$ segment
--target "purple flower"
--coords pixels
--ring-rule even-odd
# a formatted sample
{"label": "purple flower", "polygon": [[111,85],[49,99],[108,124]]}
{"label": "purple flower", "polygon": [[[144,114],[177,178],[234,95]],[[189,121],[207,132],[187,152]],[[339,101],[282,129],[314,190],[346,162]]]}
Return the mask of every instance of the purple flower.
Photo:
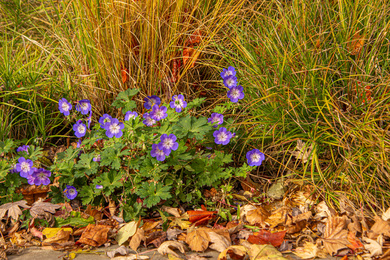
{"label": "purple flower", "polygon": [[158,145],[158,149],[163,151],[167,156],[170,154],[171,150],[177,150],[178,148],[178,144],[176,141],[177,137],[173,134],[171,134],[168,136],[167,134],[163,134],[160,138],[161,142]]}
{"label": "purple flower", "polygon": [[176,112],[181,112],[183,108],[185,108],[187,106],[187,102],[184,100],[184,96],[181,94],[173,96],[173,101],[170,102],[170,106],[171,108],[175,108]]}
{"label": "purple flower", "polygon": [[24,145],[19,147],[18,147],[16,151],[19,152],[20,152],[24,151],[28,153],[28,151],[29,145]]}
{"label": "purple flower", "polygon": [[71,102],[70,104],[65,98],[63,98],[59,100],[59,108],[60,112],[64,114],[65,116],[69,116],[70,112],[70,111],[72,108]]}
{"label": "purple flower", "polygon": [[16,168],[16,164],[14,165],[13,165],[11,170],[9,170],[9,172],[10,174],[18,172]]}
{"label": "purple flower", "polygon": [[234,76],[228,76],[224,78],[223,81],[224,85],[228,88],[230,89],[231,88],[237,86],[237,78]]}
{"label": "purple flower", "polygon": [[107,124],[111,123],[112,117],[110,115],[106,114],[105,114],[101,117],[100,117],[99,121],[101,128],[103,128],[104,129],[106,125]]}
{"label": "purple flower", "polygon": [[101,185],[96,185],[95,188],[98,189],[103,189],[103,186]]}
{"label": "purple flower", "polygon": [[227,97],[231,99],[229,100],[234,103],[239,102],[237,101],[244,98],[244,96],[243,87],[239,85],[240,86],[232,87],[227,93]]}
{"label": "purple flower", "polygon": [[231,66],[229,66],[228,69],[226,69],[224,68],[220,75],[221,75],[222,79],[224,79],[229,76],[235,76],[236,74],[235,68]]}
{"label": "purple flower", "polygon": [[155,105],[159,105],[161,103],[161,99],[157,96],[155,95],[151,95],[153,96],[146,96],[148,97],[144,98],[145,104],[144,102],[144,106],[146,109],[150,109]]}
{"label": "purple flower", "polygon": [[134,111],[135,112],[131,111],[127,111],[129,112],[126,112],[125,117],[125,121],[127,121],[131,119],[135,119],[138,115],[138,113]]}
{"label": "purple flower", "polygon": [[158,144],[152,144],[151,156],[154,157],[159,161],[164,161],[166,156],[168,155],[164,153],[164,151],[158,148]]}
{"label": "purple flower", "polygon": [[253,149],[253,150],[247,152],[246,156],[248,163],[249,166],[259,166],[261,165],[263,160],[265,159],[265,155],[257,149]]}
{"label": "purple flower", "polygon": [[23,158],[25,157],[21,157],[18,159],[18,163],[16,165],[16,169],[20,174],[20,176],[26,178],[34,172],[33,163],[31,160],[27,159]]}
{"label": "purple flower", "polygon": [[158,105],[154,105],[151,112],[150,113],[150,117],[155,120],[158,121],[159,121],[167,117],[167,112],[166,114],[167,108],[164,106],[159,107]]}
{"label": "purple flower", "polygon": [[91,110],[91,104],[89,100],[85,99],[78,101],[78,104],[76,106],[76,111],[82,112],[80,113],[84,115],[85,115],[89,113]]}
{"label": "purple flower", "polygon": [[114,117],[111,121],[111,123],[106,125],[105,129],[107,130],[106,133],[107,137],[111,138],[115,136],[116,138],[120,138],[123,134],[122,129],[124,129],[124,124],[117,119],[115,118]]}
{"label": "purple flower", "polygon": [[[30,185],[34,185],[35,179],[32,175],[29,175],[27,178],[28,184]],[[38,169],[34,168],[34,171]]]}
{"label": "purple flower", "polygon": [[76,197],[78,193],[75,187],[68,185],[66,185],[66,188],[64,190],[65,195],[68,199],[72,200]]}
{"label": "purple flower", "polygon": [[100,154],[96,155],[93,159],[93,161],[98,162],[100,162],[101,158]]}
{"label": "purple flower", "polygon": [[210,118],[208,118],[208,122],[216,125],[214,125],[215,128],[219,125],[223,123],[223,117],[225,117],[221,114],[217,113],[212,113]]}
{"label": "purple flower", "polygon": [[213,135],[215,138],[215,143],[218,144],[227,145],[232,137],[232,133],[228,131],[227,130],[226,128],[222,127],[218,130],[214,131]]}
{"label": "purple flower", "polygon": [[79,120],[73,125],[73,129],[75,132],[75,136],[79,138],[83,137],[84,136],[85,136],[87,128],[85,124],[83,124],[81,120]]}
{"label": "purple flower", "polygon": [[149,113],[145,113],[143,116],[144,119],[143,122],[146,126],[154,126],[152,125],[156,123],[156,120],[155,120],[151,117]]}
{"label": "purple flower", "polygon": [[32,176],[34,179],[34,184],[38,186],[39,185],[44,184],[42,185],[46,185],[50,184],[50,180],[49,177],[51,176],[51,172],[42,168],[35,170]]}

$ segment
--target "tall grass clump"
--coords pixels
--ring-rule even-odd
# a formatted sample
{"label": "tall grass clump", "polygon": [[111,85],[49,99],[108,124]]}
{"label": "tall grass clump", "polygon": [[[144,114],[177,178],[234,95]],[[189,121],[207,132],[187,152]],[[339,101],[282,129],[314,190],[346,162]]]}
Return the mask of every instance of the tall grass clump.
{"label": "tall grass clump", "polygon": [[[242,17],[225,27],[227,42],[217,45],[225,63],[234,65],[246,77],[240,82],[246,90],[246,110],[242,114],[242,124],[250,135],[245,144],[250,146],[260,141],[268,158],[267,171],[280,175],[289,174],[315,183],[318,190],[324,192],[329,200],[338,205],[338,199],[343,196],[361,203],[371,210],[389,206],[390,188],[390,175],[389,100],[390,39],[388,34],[390,23],[390,2],[382,0],[374,2],[366,0],[348,1],[342,0],[308,1],[304,0],[284,1],[269,0],[256,3],[243,10],[237,17]],[[299,155],[299,145],[303,146]]]}

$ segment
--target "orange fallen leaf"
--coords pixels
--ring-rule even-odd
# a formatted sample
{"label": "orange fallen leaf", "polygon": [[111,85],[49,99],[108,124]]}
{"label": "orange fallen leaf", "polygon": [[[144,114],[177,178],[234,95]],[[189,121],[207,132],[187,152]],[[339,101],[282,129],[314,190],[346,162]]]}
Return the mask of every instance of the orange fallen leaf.
{"label": "orange fallen leaf", "polygon": [[286,232],[287,231],[275,232],[277,233],[272,233],[266,230],[261,230],[258,232],[254,233],[254,235],[249,235],[248,239],[247,239],[250,243],[255,244],[261,244],[259,245],[266,244],[270,244],[275,247],[278,247],[283,243]]}
{"label": "orange fallen leaf", "polygon": [[265,209],[261,207],[254,210],[250,211],[246,214],[246,220],[252,225],[263,223],[270,215],[270,213]]}
{"label": "orange fallen leaf", "polygon": [[360,54],[361,51],[365,41],[364,37],[362,36],[357,32],[352,36],[352,38],[350,42],[349,42],[347,46],[349,51],[351,55],[356,55]]}
{"label": "orange fallen leaf", "polygon": [[363,244],[362,244],[358,238],[357,239],[354,233],[349,231],[348,234],[348,242],[351,243],[347,245],[348,247],[354,251],[356,251],[358,249],[364,248]]}
{"label": "orange fallen leaf", "polygon": [[188,211],[187,213],[189,217],[189,221],[192,223],[196,223],[196,225],[200,225],[205,224],[218,212],[216,211],[206,211],[202,210],[204,211]]}
{"label": "orange fallen leaf", "polygon": [[202,32],[198,29],[196,30],[195,30],[193,34],[190,37],[185,43],[185,46],[193,46],[199,44],[202,40]]}
{"label": "orange fallen leaf", "polygon": [[80,243],[90,245],[96,247],[98,247],[104,244],[107,240],[107,234],[110,229],[110,226],[102,225],[97,225],[89,224],[83,233],[78,241]]}
{"label": "orange fallen leaf", "polygon": [[191,47],[188,47],[183,49],[183,65],[185,65],[188,63],[186,62],[191,62],[189,66],[189,68],[193,68],[197,59],[201,52]]}
{"label": "orange fallen leaf", "polygon": [[205,229],[197,229],[187,234],[186,241],[186,242],[193,251],[198,251],[196,252],[204,251],[208,248],[210,240],[210,239]]}
{"label": "orange fallen leaf", "polygon": [[124,84],[128,81],[128,77],[129,71],[127,68],[123,68],[122,70],[121,68],[121,76],[123,84]]}

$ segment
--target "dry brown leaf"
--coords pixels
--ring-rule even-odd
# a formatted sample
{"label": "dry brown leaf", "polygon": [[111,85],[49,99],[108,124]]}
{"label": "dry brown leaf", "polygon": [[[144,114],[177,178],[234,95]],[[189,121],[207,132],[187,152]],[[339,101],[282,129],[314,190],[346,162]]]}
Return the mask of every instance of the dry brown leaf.
{"label": "dry brown leaf", "polygon": [[371,228],[369,234],[368,232],[368,237],[371,239],[375,239],[380,235],[382,234],[386,236],[390,237],[390,223],[377,216],[374,217],[375,222],[373,226]]}
{"label": "dry brown leaf", "polygon": [[201,251],[205,251],[208,247],[210,240],[210,239],[206,231],[206,229],[202,228],[198,229],[197,229],[187,234],[186,241],[186,243],[190,246],[191,250],[199,252]]}
{"label": "dry brown leaf", "polygon": [[136,254],[131,254],[127,256],[120,256],[112,258],[112,260],[145,260],[150,259],[149,256]]}
{"label": "dry brown leaf", "polygon": [[34,227],[30,229],[31,234],[36,237],[40,238],[42,241],[43,237],[43,233]]}
{"label": "dry brown leaf", "polygon": [[97,225],[89,224],[83,233],[78,241],[80,243],[98,247],[102,245],[106,242],[108,237],[107,234],[111,227],[106,225]]}
{"label": "dry brown leaf", "polygon": [[342,217],[335,217],[329,218],[329,220],[325,228],[323,241],[326,251],[332,256],[338,252],[339,250],[347,248],[349,243],[348,240],[347,219],[346,215]]}
{"label": "dry brown leaf", "polygon": [[170,207],[164,206],[163,205],[162,210],[178,218],[180,218],[181,214],[180,215],[180,210],[177,208]]}
{"label": "dry brown leaf", "polygon": [[292,156],[296,157],[297,160],[302,160],[303,163],[305,163],[312,158],[312,151],[314,147],[313,142],[310,146],[300,140],[298,140],[297,143],[297,145],[294,151],[290,153],[292,154]]}
{"label": "dry brown leaf", "polygon": [[134,250],[134,251],[138,251],[137,250],[141,242],[145,240],[144,230],[140,228],[136,230],[136,232],[132,237],[129,244],[130,248]]}
{"label": "dry brown leaf", "polygon": [[208,235],[211,243],[209,247],[214,250],[221,252],[223,251],[231,245],[231,244],[230,240],[223,236],[214,232],[208,232]]}
{"label": "dry brown leaf", "polygon": [[364,44],[365,40],[363,36],[362,36],[357,32],[352,36],[352,40],[348,43],[347,47],[351,55],[356,55],[360,53]]}
{"label": "dry brown leaf", "polygon": [[246,216],[246,220],[252,225],[264,223],[264,222],[270,215],[270,213],[266,210],[263,208],[261,207],[254,210],[248,212]]}
{"label": "dry brown leaf", "polygon": [[186,250],[186,248],[184,244],[180,242],[176,241],[165,241],[165,242],[161,244],[157,250],[161,255],[171,254],[177,257],[180,257],[177,253],[172,250],[171,248],[178,249],[181,253],[185,254]]}
{"label": "dry brown leaf", "polygon": [[169,226],[172,227],[178,226],[182,229],[184,230],[189,228],[191,226],[191,222],[185,219],[188,219],[188,216],[187,218],[183,218],[183,216],[179,218],[175,218],[170,222]]}
{"label": "dry brown leaf", "polygon": [[200,51],[196,49],[189,47],[183,49],[183,65],[185,65],[190,62],[189,68],[193,68],[198,57],[200,55]]}
{"label": "dry brown leaf", "polygon": [[361,233],[362,233],[362,226],[361,224],[355,215],[354,215],[351,217],[352,221],[349,225],[348,223],[348,230],[356,235],[358,232]]}
{"label": "dry brown leaf", "polygon": [[315,213],[314,219],[321,221],[325,218],[328,218],[332,216],[333,215],[331,211],[327,205],[326,205],[325,201],[322,201],[316,205],[315,209],[316,215]]}
{"label": "dry brown leaf", "polygon": [[304,245],[304,247],[299,247],[295,249],[294,254],[303,259],[316,258],[316,257],[321,258],[327,258],[327,254],[323,250],[318,248],[316,244],[310,242],[306,242]]}
{"label": "dry brown leaf", "polygon": [[108,253],[106,253],[109,258],[113,258],[118,254],[123,255],[121,256],[128,255],[130,252],[130,250],[126,247],[122,245],[122,246],[119,247],[114,250],[108,251],[106,252]]}
{"label": "dry brown leaf", "polygon": [[[219,255],[218,260],[226,260],[227,258],[227,254],[229,254],[232,259],[242,259],[246,256],[247,252],[246,248],[244,246],[238,245],[234,245],[227,248],[222,252]],[[233,257],[234,256],[236,257]]]}
{"label": "dry brown leaf", "polygon": [[8,217],[10,217],[15,220],[18,220],[20,215],[22,214],[22,212],[20,208],[18,207],[29,208],[31,207],[27,205],[27,201],[23,200],[20,201],[7,203],[3,205],[0,206],[0,219],[2,219],[8,211]]}
{"label": "dry brown leaf", "polygon": [[157,248],[165,241],[167,237],[167,233],[163,231],[156,231],[158,232],[153,232],[150,236],[146,238],[145,243],[144,241],[145,246],[152,244]]}
{"label": "dry brown leaf", "polygon": [[365,242],[364,246],[366,250],[367,250],[371,253],[368,256],[370,257],[377,256],[382,254],[382,246],[375,240],[363,237],[363,241]]}
{"label": "dry brown leaf", "polygon": [[243,221],[246,219],[246,215],[248,214],[248,212],[258,209],[255,206],[248,204],[241,207],[240,212],[240,219],[242,219]]}
{"label": "dry brown leaf", "polygon": [[390,219],[390,207],[383,213],[382,218],[385,222],[386,221]]}
{"label": "dry brown leaf", "polygon": [[162,224],[162,221],[158,221],[144,220],[144,223],[142,227],[143,228],[145,232],[149,231],[155,228],[160,224]]}
{"label": "dry brown leaf", "polygon": [[176,240],[178,235],[184,232],[183,230],[177,229],[173,229],[171,228],[167,230],[167,240]]}
{"label": "dry brown leaf", "polygon": [[44,215],[46,211],[47,212],[53,214],[55,213],[57,209],[61,208],[61,206],[59,205],[53,204],[48,202],[44,202],[40,199],[32,204],[32,206],[30,209],[30,214],[34,217],[36,217],[40,215]]}
{"label": "dry brown leaf", "polygon": [[283,257],[282,253],[277,250],[276,248],[271,245],[267,244],[265,245],[261,245],[253,244],[248,251],[248,254],[251,260],[266,260],[270,259],[275,260],[287,260],[287,259]]}

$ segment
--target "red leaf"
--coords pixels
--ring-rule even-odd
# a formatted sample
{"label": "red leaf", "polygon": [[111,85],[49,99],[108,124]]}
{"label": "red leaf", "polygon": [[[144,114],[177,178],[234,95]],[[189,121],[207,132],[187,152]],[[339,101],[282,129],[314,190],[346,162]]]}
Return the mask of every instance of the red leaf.
{"label": "red leaf", "polygon": [[266,230],[259,230],[261,231],[255,233],[255,235],[249,235],[248,239],[247,239],[249,243],[256,244],[270,244],[275,247],[278,247],[283,243],[286,232],[287,231],[275,232],[277,233],[272,233]]}
{"label": "red leaf", "polygon": [[123,84],[127,82],[128,81],[128,77],[129,71],[127,68],[123,68],[122,70],[121,68],[121,75]]}
{"label": "red leaf", "polygon": [[203,219],[207,218],[207,220],[211,219],[217,212],[218,211],[187,211],[187,213],[189,216],[189,221],[192,223],[194,223],[200,220],[206,221]]}
{"label": "red leaf", "polygon": [[347,245],[348,247],[354,251],[358,250],[357,249],[365,247],[363,245],[358,238],[357,239],[353,232],[349,232],[347,238],[350,243],[351,244]]}

